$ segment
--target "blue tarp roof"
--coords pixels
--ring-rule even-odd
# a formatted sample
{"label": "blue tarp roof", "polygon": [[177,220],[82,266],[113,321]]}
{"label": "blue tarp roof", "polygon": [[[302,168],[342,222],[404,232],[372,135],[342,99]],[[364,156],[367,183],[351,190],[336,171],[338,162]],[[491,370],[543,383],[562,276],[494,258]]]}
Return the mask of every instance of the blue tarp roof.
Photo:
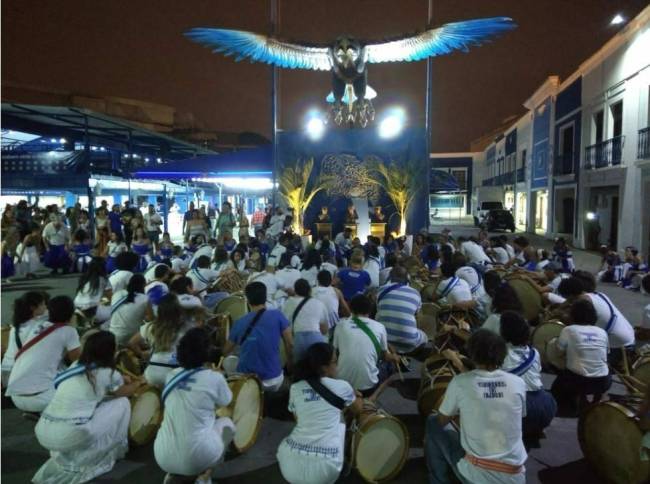
{"label": "blue tarp roof", "polygon": [[185,179],[194,177],[239,176],[245,175],[250,176],[262,176],[271,175],[273,170],[272,155],[272,145],[265,145],[258,148],[249,149],[213,155],[207,155],[169,162],[159,166],[143,168],[133,173],[134,177],[142,179]]}
{"label": "blue tarp roof", "polygon": [[430,192],[455,192],[460,190],[459,184],[454,176],[443,170],[432,170],[430,180]]}

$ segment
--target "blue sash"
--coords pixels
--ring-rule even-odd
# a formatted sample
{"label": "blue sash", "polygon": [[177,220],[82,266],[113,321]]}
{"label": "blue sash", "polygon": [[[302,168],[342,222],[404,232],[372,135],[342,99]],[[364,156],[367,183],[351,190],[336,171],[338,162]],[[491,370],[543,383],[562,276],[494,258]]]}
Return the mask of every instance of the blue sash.
{"label": "blue sash", "polygon": [[197,270],[196,268],[192,270],[192,274],[194,274],[199,280],[200,281],[207,285],[211,284],[210,283],[206,278],[199,273],[198,268]]}
{"label": "blue sash", "polygon": [[161,399],[163,404],[171,391],[175,388],[182,382],[188,379],[197,372],[208,369],[204,367],[198,367],[200,368],[186,369],[175,375],[165,386],[162,392]]}
{"label": "blue sash", "polygon": [[507,371],[518,376],[520,376],[527,372],[532,365],[534,361],[536,353],[534,349],[529,346],[529,353],[521,364],[514,368]]}
{"label": "blue sash", "polygon": [[598,292],[594,293],[601,298],[607,305],[609,309],[610,313],[610,318],[605,328],[604,328],[607,333],[611,332],[612,329],[616,321],[617,317],[613,307],[609,301],[607,297],[606,297],[602,294]]}
{"label": "blue sash", "polygon": [[377,303],[379,303],[388,293],[392,292],[392,291],[404,286],[405,284],[401,283],[397,283],[392,285],[387,288],[377,296]]}
{"label": "blue sash", "polygon": [[111,315],[112,315],[125,303],[128,298],[128,295],[116,302],[116,304],[111,306]]}
{"label": "blue sash", "polygon": [[54,380],[54,385],[55,389],[64,381],[77,375],[82,374],[88,369],[93,370],[96,366],[95,364],[91,364],[88,368],[84,365],[77,365],[73,367],[67,369],[57,375]]}
{"label": "blue sash", "polygon": [[459,282],[459,278],[455,276],[454,276],[444,289],[440,294],[440,298],[443,298],[447,296],[451,291],[458,283]]}
{"label": "blue sash", "polygon": [[168,289],[167,292],[162,284],[157,284],[153,286],[147,291],[147,295],[152,304],[157,306],[162,298],[168,293]]}

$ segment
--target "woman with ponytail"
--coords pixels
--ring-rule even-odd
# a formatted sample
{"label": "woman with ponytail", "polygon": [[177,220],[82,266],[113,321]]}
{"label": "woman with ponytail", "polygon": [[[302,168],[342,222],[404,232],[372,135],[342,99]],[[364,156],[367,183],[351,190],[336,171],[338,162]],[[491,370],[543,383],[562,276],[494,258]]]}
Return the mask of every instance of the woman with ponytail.
{"label": "woman with ponytail", "polygon": [[326,484],[335,482],[338,478],[344,462],[345,425],[342,420],[343,411],[349,410],[356,415],[361,411],[362,401],[355,393],[349,383],[334,378],[337,372],[336,357],[333,347],[326,343],[316,343],[309,347],[303,359],[298,362],[294,368],[295,382],[290,389],[289,410],[293,412],[297,423],[290,435],[281,442],[277,452],[277,458],[283,477],[290,483]]}
{"label": "woman with ponytail", "polygon": [[41,445],[50,451],[51,457],[38,471],[31,482],[38,483],[64,482],[70,484],[86,482],[111,470],[117,459],[123,458],[128,448],[128,428],[130,417],[130,405],[127,398],[117,398],[131,396],[142,383],[141,381],[126,382],[115,368],[114,356],[116,348],[115,338],[109,331],[100,331],[87,337],[78,361],[57,376],[54,382],[55,389],[54,397],[42,414],[35,428],[36,437]]}
{"label": "woman with ponytail", "polygon": [[113,294],[111,302],[111,315],[109,331],[115,335],[116,340],[118,347],[126,346],[133,335],[139,332],[140,326],[147,320],[153,320],[153,312],[149,302],[148,298],[144,292],[145,284],[145,277],[141,274],[134,274],[127,285],[127,288],[119,291]]}

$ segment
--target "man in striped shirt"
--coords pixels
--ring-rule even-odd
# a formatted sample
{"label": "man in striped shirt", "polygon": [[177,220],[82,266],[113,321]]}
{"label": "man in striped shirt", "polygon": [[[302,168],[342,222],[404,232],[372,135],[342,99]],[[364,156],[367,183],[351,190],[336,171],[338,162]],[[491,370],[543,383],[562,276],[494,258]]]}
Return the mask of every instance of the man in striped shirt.
{"label": "man in striped shirt", "polygon": [[376,320],[380,322],[386,327],[389,344],[400,353],[408,353],[428,342],[428,337],[423,331],[417,328],[415,315],[421,307],[421,301],[420,292],[408,286],[408,274],[405,268],[401,266],[397,266],[392,269],[389,282],[380,288],[377,294],[377,307]]}

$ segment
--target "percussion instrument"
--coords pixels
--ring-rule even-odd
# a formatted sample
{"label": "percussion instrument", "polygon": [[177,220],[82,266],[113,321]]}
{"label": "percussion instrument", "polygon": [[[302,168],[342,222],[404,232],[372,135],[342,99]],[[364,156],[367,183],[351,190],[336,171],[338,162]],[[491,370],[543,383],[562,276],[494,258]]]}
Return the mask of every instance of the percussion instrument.
{"label": "percussion instrument", "polygon": [[245,286],[245,281],[236,269],[225,269],[219,276],[212,285],[211,288],[215,288],[220,291],[227,292],[231,294],[238,292],[243,291]]}
{"label": "percussion instrument", "polygon": [[452,362],[452,360],[441,354],[434,354],[425,360],[422,366],[420,387],[417,400],[418,410],[421,415],[425,417],[431,414],[433,410],[438,410],[443,400],[447,388],[450,382],[455,375],[463,371],[463,369],[457,368]]}
{"label": "percussion instrument", "polygon": [[418,314],[416,316],[416,320],[417,328],[425,332],[429,338],[429,340],[434,340],[437,333],[437,315],[440,308],[436,303],[423,303]]}
{"label": "percussion instrument", "polygon": [[234,423],[236,428],[233,440],[233,445],[238,452],[243,453],[254,445],[261,427],[263,406],[263,395],[261,383],[255,375],[239,375],[228,377],[227,381],[233,395],[232,401],[227,407],[223,407],[217,410],[217,416],[231,418]]}
{"label": "percussion instrument", "polygon": [[131,410],[131,418],[129,424],[128,433],[129,439],[135,446],[143,446],[153,441],[162,422],[163,416],[163,411],[161,399],[161,393],[159,389],[147,384],[139,388],[134,395],[130,398]]}
{"label": "percussion instrument", "polygon": [[224,373],[228,376],[232,375],[236,373],[239,360],[239,357],[235,355],[230,355],[222,359],[220,366]]}
{"label": "percussion instrument", "polygon": [[218,313],[206,321],[206,325],[212,332],[214,342],[217,348],[223,349],[228,340],[230,328],[232,322],[231,315],[227,313]]}
{"label": "percussion instrument", "polygon": [[638,380],[646,385],[646,389],[650,384],[650,355],[647,354],[640,357],[632,364],[632,368],[631,375]]}
{"label": "percussion instrument", "polygon": [[531,345],[539,352],[542,365],[546,367],[552,365],[560,369],[565,368],[565,363],[563,353],[559,352],[555,343],[565,325],[558,321],[548,321],[541,324],[534,329],[531,336]]}
{"label": "percussion instrument", "polygon": [[115,356],[115,364],[116,368],[120,373],[128,375],[139,376],[143,375],[142,362],[135,352],[130,349],[120,349]]}
{"label": "percussion instrument", "polygon": [[378,408],[375,403],[366,399],[363,404],[363,408],[353,424],[351,430],[352,437],[350,444],[353,464],[361,476],[366,482],[375,483],[387,481],[393,478],[400,472],[406,461],[409,450],[409,434],[404,424],[398,419]]}
{"label": "percussion instrument", "polygon": [[516,293],[518,298],[521,303],[523,310],[523,315],[527,321],[535,321],[539,317],[543,310],[543,300],[541,295],[537,289],[532,284],[529,280],[521,278],[515,275],[505,277],[508,283]]}
{"label": "percussion instrument", "polygon": [[431,282],[424,285],[420,291],[421,297],[423,303],[428,302],[432,302],[437,288],[438,283],[437,281],[432,283]]}
{"label": "percussion instrument", "polygon": [[248,307],[247,302],[243,294],[232,294],[220,301],[217,305],[214,312],[220,314],[228,314],[233,322],[236,321],[248,313]]}
{"label": "percussion instrument", "polygon": [[650,482],[650,461],[641,461],[641,441],[644,433],[639,426],[639,419],[635,416],[639,405],[631,399],[616,402],[612,401],[602,402],[587,408],[581,415],[578,422],[578,435],[580,446],[586,459],[598,474],[608,482],[619,484],[645,483]]}

